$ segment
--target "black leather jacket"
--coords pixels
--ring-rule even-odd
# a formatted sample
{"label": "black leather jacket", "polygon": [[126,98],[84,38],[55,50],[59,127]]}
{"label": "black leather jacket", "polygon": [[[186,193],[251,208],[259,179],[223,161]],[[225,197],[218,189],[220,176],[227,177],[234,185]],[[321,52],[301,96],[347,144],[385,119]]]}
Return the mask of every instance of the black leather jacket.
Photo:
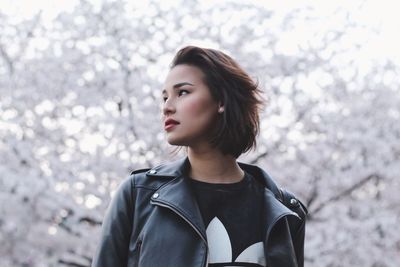
{"label": "black leather jacket", "polygon": [[[136,266],[145,267],[207,267],[208,251],[206,233],[202,222],[202,218],[190,188],[188,178],[184,175],[190,161],[186,157],[174,162],[158,166],[152,169],[146,169],[134,171],[129,178],[123,181],[113,198],[102,224],[102,236],[91,266],[100,267]],[[283,201],[281,192],[267,173],[257,166],[239,163],[241,168],[252,175],[265,186],[265,201],[264,206],[267,219],[266,226],[266,234],[264,241],[265,256],[268,267],[303,267],[303,260],[306,209],[300,202],[292,196],[288,201]]]}

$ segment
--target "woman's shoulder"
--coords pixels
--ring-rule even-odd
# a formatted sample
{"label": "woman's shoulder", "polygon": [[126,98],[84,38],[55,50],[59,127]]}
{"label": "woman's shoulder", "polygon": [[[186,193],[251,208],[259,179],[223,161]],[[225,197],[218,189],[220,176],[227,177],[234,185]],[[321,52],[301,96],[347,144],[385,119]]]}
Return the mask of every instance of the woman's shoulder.
{"label": "woman's shoulder", "polygon": [[138,188],[151,189],[155,190],[173,178],[175,176],[166,174],[164,170],[166,165],[169,163],[163,163],[152,167],[143,168],[132,170],[127,180],[130,180],[134,188]]}

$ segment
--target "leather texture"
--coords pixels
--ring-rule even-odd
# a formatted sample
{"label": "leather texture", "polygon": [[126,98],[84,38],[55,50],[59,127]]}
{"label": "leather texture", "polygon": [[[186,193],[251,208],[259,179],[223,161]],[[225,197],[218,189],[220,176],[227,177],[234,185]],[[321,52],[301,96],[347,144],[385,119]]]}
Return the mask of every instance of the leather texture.
{"label": "leather texture", "polygon": [[[176,161],[158,166],[152,169],[143,169],[135,171],[121,183],[110,204],[102,224],[102,234],[92,262],[92,267],[113,267],[122,266],[145,267],[207,267],[208,250],[205,227],[198,207],[190,187],[189,178],[184,175],[190,163],[185,157]],[[267,234],[264,239],[265,256],[268,267],[304,267],[304,244],[305,224],[307,211],[303,204],[290,193],[279,189],[276,184],[266,172],[257,166],[238,162],[239,166],[254,177],[265,187],[264,198],[264,207],[267,220],[265,225]]]}

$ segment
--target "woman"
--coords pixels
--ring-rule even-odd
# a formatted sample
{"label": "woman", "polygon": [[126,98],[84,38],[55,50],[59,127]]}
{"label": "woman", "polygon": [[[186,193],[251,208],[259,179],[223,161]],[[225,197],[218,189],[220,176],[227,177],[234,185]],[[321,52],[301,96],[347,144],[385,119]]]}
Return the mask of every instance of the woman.
{"label": "woman", "polygon": [[303,254],[306,208],[292,195],[279,189],[271,178],[259,167],[235,161],[240,155],[254,147],[259,129],[259,113],[262,103],[258,86],[233,59],[220,51],[190,46],[180,50],[175,57],[165,83],[163,93],[163,112],[165,131],[170,145],[187,147],[187,156],[177,161],[168,163],[149,169],[136,170],[119,187],[108,210],[102,226],[102,236],[92,266],[189,267],[222,266],[303,266]]}

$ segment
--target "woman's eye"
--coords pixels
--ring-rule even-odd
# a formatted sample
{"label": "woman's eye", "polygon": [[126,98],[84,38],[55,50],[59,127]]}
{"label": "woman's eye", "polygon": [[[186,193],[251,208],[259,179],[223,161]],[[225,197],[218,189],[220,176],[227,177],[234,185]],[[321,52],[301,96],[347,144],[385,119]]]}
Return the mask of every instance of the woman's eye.
{"label": "woman's eye", "polygon": [[189,93],[189,91],[185,90],[179,90],[179,91],[178,95],[181,96],[181,95]]}
{"label": "woman's eye", "polygon": [[164,97],[162,98],[164,103],[165,101],[166,103],[167,98],[168,97]]}

